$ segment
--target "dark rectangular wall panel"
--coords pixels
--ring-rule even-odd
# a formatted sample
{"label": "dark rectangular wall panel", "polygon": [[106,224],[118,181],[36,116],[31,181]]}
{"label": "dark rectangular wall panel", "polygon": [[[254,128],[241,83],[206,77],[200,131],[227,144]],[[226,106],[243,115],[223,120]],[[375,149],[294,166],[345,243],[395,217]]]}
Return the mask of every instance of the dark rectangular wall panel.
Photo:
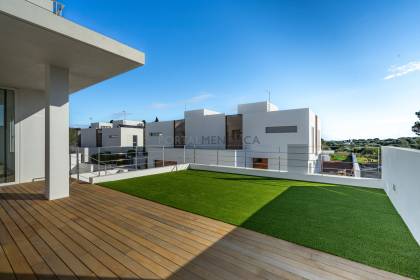
{"label": "dark rectangular wall panel", "polygon": [[297,126],[275,126],[271,127],[266,127],[265,132],[268,133],[297,133]]}

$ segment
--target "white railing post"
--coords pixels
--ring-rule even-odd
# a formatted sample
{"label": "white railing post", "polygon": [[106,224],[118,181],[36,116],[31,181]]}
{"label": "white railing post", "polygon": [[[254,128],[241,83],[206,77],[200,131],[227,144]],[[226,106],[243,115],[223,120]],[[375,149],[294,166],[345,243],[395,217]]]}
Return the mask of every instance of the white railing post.
{"label": "white railing post", "polygon": [[381,171],[380,161],[381,159],[380,155],[381,151],[381,147],[378,147],[378,153],[377,162],[378,160],[377,164],[377,168],[378,176],[381,175],[379,178],[382,178],[382,174],[380,173]]}
{"label": "white railing post", "polygon": [[193,162],[196,163],[196,146],[194,143],[193,157]]}
{"label": "white railing post", "polygon": [[98,156],[97,160],[98,164],[98,176],[100,176],[100,156],[101,158],[100,153],[100,147],[98,147]]}
{"label": "white railing post", "polygon": [[166,147],[162,146],[162,165],[164,168],[165,164],[165,148]]}
{"label": "white railing post", "polygon": [[77,174],[77,182],[79,182],[80,173],[79,158],[79,147],[76,147],[76,164],[77,168],[76,166]]}
{"label": "white railing post", "polygon": [[183,150],[183,162],[185,165],[186,161],[186,145],[184,145]]}
{"label": "white railing post", "polygon": [[68,169],[69,175],[69,185],[71,184],[71,180],[72,170],[71,165],[72,167],[72,152],[70,148],[69,151],[69,158],[68,156],[69,164],[69,171]]}
{"label": "white railing post", "polygon": [[279,163],[278,161],[279,165],[279,169],[277,170],[281,171],[281,149],[279,146],[279,157],[278,155]]}
{"label": "white railing post", "polygon": [[135,150],[135,167],[137,171],[138,169],[138,149],[136,145]]}

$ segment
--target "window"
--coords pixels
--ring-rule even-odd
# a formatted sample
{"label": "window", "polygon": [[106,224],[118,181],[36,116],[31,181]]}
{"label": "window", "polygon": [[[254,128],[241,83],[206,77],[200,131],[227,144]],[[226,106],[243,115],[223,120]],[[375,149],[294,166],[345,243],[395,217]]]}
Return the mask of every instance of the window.
{"label": "window", "polygon": [[101,129],[97,129],[96,132],[96,147],[102,147],[102,131]]}
{"label": "window", "polygon": [[181,120],[175,120],[174,123],[174,147],[177,148],[182,148],[185,144],[185,120],[183,119]]}
{"label": "window", "polygon": [[242,149],[242,115],[228,115],[230,116],[226,116],[226,149]]}
{"label": "window", "polygon": [[15,149],[14,144],[15,140],[14,131],[14,108],[15,110],[14,101],[14,92],[10,90],[6,90],[0,89],[0,183],[11,182],[15,181]]}
{"label": "window", "polygon": [[133,147],[137,147],[138,145],[138,136],[136,135],[131,136],[133,137]]}
{"label": "window", "polygon": [[160,132],[151,132],[149,135],[153,137],[154,136],[160,136],[163,134]]}
{"label": "window", "polygon": [[265,131],[267,132],[265,133],[297,133],[297,126],[274,126],[272,127],[266,127]]}

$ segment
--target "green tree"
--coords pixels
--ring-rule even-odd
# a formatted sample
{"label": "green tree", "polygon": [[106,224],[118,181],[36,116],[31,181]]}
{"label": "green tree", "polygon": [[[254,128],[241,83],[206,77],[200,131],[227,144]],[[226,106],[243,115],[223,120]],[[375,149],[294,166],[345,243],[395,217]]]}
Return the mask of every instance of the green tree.
{"label": "green tree", "polygon": [[[412,130],[416,135],[420,135],[420,121],[417,121],[416,121],[412,128]],[[420,111],[419,111],[415,113],[419,119],[420,120]]]}
{"label": "green tree", "polygon": [[80,129],[78,128],[69,128],[69,142],[70,146],[74,146],[75,147],[79,146],[80,136]]}

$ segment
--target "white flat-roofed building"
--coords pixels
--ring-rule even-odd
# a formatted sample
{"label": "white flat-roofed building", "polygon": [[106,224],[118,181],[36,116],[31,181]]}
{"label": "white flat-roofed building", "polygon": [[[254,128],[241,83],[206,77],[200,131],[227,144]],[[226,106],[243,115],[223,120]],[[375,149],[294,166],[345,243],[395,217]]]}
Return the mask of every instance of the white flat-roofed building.
{"label": "white flat-roofed building", "polygon": [[0,107],[5,117],[1,119],[0,130],[0,184],[10,184],[46,179],[46,195],[50,200],[69,196],[69,95],[83,89],[143,65],[145,57],[143,53],[96,32],[81,26],[62,17],[63,7],[59,2],[47,0],[1,0],[0,8]]}
{"label": "white flat-roofed building", "polygon": [[[255,103],[243,104],[238,105],[238,113],[234,115],[229,115],[205,109],[194,110],[184,112],[184,119],[180,120],[146,123],[146,129],[145,142],[146,148],[149,153],[149,165],[162,164],[162,154],[159,150],[165,147],[165,161],[171,164],[186,161],[207,164],[223,162],[227,165],[275,169],[293,172],[313,172],[317,167],[318,156],[321,151],[321,126],[319,117],[308,108],[285,110],[280,110],[273,104],[264,101]],[[180,151],[184,146],[187,151]],[[193,155],[191,150],[195,150]]]}
{"label": "white flat-roofed building", "polygon": [[96,147],[144,147],[144,124],[142,121],[124,120],[116,120],[108,123],[102,122],[91,123],[90,127],[88,128],[81,129],[81,147],[93,148]]}

